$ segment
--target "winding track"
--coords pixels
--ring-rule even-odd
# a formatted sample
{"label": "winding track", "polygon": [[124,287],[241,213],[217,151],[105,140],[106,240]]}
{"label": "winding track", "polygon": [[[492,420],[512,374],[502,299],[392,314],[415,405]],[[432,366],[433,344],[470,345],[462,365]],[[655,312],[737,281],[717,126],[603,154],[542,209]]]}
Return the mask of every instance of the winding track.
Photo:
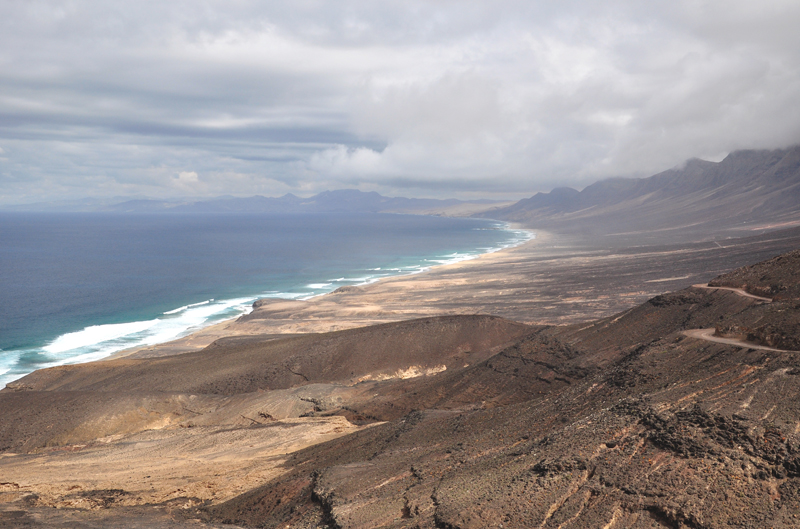
{"label": "winding track", "polygon": [[700,339],[708,341],[741,347],[745,348],[763,350],[777,352],[781,352],[798,353],[799,351],[786,350],[768,347],[730,338],[725,338],[714,336],[716,329],[714,328],[708,328],[706,329],[697,329],[682,331],[682,334],[688,337]]}
{"label": "winding track", "polygon": [[771,303],[772,299],[751,294],[742,289],[730,287],[716,287],[710,286],[706,284],[696,284],[691,286],[695,288],[699,288],[713,290],[726,290],[734,292],[741,296],[761,301],[767,303]]}
{"label": "winding track", "polygon": [[[785,350],[754,344],[741,340],[719,337],[714,335],[716,328],[707,328],[705,329],[682,330],[682,334],[688,337],[719,343],[752,349],[780,352],[800,353],[800,351]],[[757,300],[766,303],[772,303],[772,299],[751,294],[741,289],[729,287],[714,287],[707,285],[697,284],[692,287],[714,290],[725,290],[732,291],[741,296]]]}

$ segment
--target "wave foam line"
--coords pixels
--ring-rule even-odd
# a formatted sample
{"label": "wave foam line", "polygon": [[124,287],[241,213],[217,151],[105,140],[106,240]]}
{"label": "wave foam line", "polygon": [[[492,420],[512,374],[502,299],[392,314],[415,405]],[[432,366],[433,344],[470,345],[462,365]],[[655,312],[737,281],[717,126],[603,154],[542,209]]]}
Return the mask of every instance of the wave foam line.
{"label": "wave foam line", "polygon": [[[255,298],[241,298],[232,300],[216,301],[212,299],[180,307],[163,313],[167,318],[160,317],[152,320],[92,326],[60,336],[43,348],[21,351],[4,351],[0,373],[0,382],[17,379],[36,368],[98,360],[121,350],[152,345],[176,339],[217,320],[233,316],[233,312],[245,313]],[[433,266],[449,264],[475,258],[481,255],[517,246],[536,238],[535,232],[519,229],[511,229],[506,223],[498,223],[496,228],[511,232],[511,237],[496,247],[490,248],[482,247],[471,253],[459,252],[424,260],[432,265],[417,264],[384,269],[376,268],[369,271],[381,271],[385,273],[352,278],[344,277],[329,280],[324,283],[310,283],[305,288],[329,290],[334,283],[346,283],[363,285],[373,283],[385,277],[395,275],[414,275],[427,271]],[[323,294],[270,291],[259,296],[290,299],[307,299]],[[31,355],[43,357],[43,362],[29,363]],[[28,362],[27,369],[22,366],[22,362]]]}
{"label": "wave foam line", "polygon": [[151,320],[88,326],[81,330],[62,335],[43,347],[22,349],[13,351],[3,351],[0,357],[0,388],[7,383],[22,377],[36,369],[99,360],[121,350],[148,346],[173,340],[186,335],[213,322],[247,312],[254,298],[238,298],[218,301],[210,300],[188,306],[179,313],[175,312],[167,317],[162,316]]}
{"label": "wave foam line", "polygon": [[208,304],[214,301],[213,297],[212,299],[192,304],[187,305],[168,311],[164,312],[163,315],[170,315],[178,313],[190,308],[194,307]]}
{"label": "wave foam line", "polygon": [[266,298],[275,298],[292,300],[300,298],[309,294],[305,293],[282,292],[271,292],[260,296]]}
{"label": "wave foam line", "polygon": [[114,324],[96,325],[87,327],[81,330],[60,336],[42,349],[49,354],[57,354],[121,338],[129,335],[143,332],[152,327],[160,320],[153,320]]}
{"label": "wave foam line", "polygon": [[[519,246],[536,238],[536,233],[530,230],[511,228],[509,224],[498,222],[495,226],[488,228],[475,228],[483,230],[501,230],[511,234],[508,240],[494,247],[480,247],[471,252],[455,252],[437,257],[422,260],[430,265],[422,264],[407,265],[399,267],[386,268],[387,274],[376,274],[364,277],[354,278],[344,277],[329,279],[328,286],[333,283],[354,283],[358,286],[368,285],[390,276],[414,275],[429,271],[432,267],[453,264],[474,259],[484,255]],[[301,300],[311,299],[328,292],[307,294]],[[372,268],[367,271],[378,271],[382,268]],[[322,286],[314,283],[313,287]]]}

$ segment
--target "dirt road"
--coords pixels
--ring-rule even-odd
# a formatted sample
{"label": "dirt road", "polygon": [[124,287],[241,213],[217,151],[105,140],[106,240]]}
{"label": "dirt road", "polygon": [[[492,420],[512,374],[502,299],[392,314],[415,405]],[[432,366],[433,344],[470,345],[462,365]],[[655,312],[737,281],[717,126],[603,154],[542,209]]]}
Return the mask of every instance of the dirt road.
{"label": "dirt road", "polygon": [[683,335],[690,337],[723,344],[733,345],[746,348],[770,351],[779,352],[800,352],[800,351],[790,351],[768,347],[730,338],[726,338],[715,336],[714,334],[716,330],[713,328],[709,328],[705,329],[696,329],[683,331]]}
{"label": "dirt road", "polygon": [[734,292],[741,296],[753,299],[767,303],[772,303],[772,299],[751,294],[742,289],[729,287],[716,287],[710,286],[706,284],[696,284],[691,286],[696,288],[700,288],[712,290],[726,290]]}

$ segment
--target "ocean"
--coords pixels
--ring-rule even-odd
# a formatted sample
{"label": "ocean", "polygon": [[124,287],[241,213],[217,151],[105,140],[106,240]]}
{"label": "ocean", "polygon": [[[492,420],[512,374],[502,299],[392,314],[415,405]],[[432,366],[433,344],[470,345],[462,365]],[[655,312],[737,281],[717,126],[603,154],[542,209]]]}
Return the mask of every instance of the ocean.
{"label": "ocean", "polygon": [[43,367],[101,359],[119,350],[169,341],[209,325],[247,313],[255,299],[266,297],[308,299],[346,285],[364,285],[389,276],[418,273],[436,265],[460,261],[523,243],[533,235],[496,221],[396,214],[309,214],[167,215],[0,213],[0,386]]}

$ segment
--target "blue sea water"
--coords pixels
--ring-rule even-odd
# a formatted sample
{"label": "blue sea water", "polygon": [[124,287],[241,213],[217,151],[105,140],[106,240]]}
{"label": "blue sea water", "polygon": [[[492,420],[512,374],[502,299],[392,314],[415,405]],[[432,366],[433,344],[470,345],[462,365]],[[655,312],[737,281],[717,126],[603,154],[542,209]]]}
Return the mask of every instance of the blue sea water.
{"label": "blue sea water", "polygon": [[254,300],[263,297],[304,299],[335,290],[340,286],[366,284],[388,276],[420,272],[435,265],[459,261],[522,243],[532,235],[495,221],[424,216],[379,214],[225,215],[155,215],[0,213],[0,386],[41,367],[94,360],[131,347],[149,345],[175,339],[200,328],[247,312]]}

